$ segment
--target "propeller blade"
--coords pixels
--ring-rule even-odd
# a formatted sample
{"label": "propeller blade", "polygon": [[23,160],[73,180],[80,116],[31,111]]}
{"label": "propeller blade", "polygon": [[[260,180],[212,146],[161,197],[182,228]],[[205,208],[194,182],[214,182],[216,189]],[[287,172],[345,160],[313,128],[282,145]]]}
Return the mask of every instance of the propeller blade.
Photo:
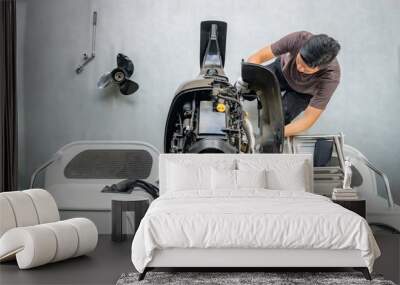
{"label": "propeller blade", "polygon": [[97,88],[102,89],[108,86],[112,81],[112,76],[111,72],[103,75],[102,75],[97,83]]}
{"label": "propeller blade", "polygon": [[120,53],[117,56],[117,64],[118,68],[122,69],[125,71],[128,78],[131,77],[134,71],[134,66],[132,61],[126,56]]}
{"label": "propeller blade", "polygon": [[124,95],[129,95],[137,91],[139,87],[139,85],[137,83],[130,80],[125,80],[120,86],[120,92]]}

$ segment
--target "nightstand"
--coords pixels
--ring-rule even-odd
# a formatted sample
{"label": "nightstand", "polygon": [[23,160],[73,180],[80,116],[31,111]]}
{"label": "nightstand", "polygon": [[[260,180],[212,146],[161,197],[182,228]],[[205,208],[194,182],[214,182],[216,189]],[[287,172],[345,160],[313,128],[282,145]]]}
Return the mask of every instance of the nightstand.
{"label": "nightstand", "polygon": [[126,235],[122,233],[124,219],[123,218],[123,213],[131,211],[135,213],[134,230],[136,232],[141,220],[144,216],[149,206],[150,201],[146,199],[141,200],[112,200],[112,241],[122,241],[126,239]]}
{"label": "nightstand", "polygon": [[361,217],[366,218],[366,201],[364,200],[338,200],[332,199],[333,202],[338,204],[345,208],[354,212],[360,215]]}

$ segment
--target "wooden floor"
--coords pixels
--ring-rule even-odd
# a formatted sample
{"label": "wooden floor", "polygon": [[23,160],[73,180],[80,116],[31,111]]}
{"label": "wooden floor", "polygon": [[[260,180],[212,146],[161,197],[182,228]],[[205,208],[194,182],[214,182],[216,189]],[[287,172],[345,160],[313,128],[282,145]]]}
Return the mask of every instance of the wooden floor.
{"label": "wooden floor", "polygon": [[0,266],[0,285],[29,284],[115,284],[122,273],[135,271],[130,258],[131,239],[123,242],[117,243],[111,241],[111,236],[105,235],[99,237],[99,241],[96,250],[87,256],[83,256],[27,270],[19,270],[15,261],[13,262],[2,263]]}

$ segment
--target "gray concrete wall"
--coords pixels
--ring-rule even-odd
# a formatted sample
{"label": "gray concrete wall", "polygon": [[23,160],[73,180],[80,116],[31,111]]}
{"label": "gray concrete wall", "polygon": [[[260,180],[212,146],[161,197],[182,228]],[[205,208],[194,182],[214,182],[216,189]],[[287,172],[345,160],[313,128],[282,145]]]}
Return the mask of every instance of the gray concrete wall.
{"label": "gray concrete wall", "polygon": [[[23,48],[19,66],[20,79],[19,94],[23,134],[21,138],[22,158],[21,188],[26,187],[28,177],[36,167],[46,160],[63,145],[76,140],[144,140],[162,149],[164,124],[170,103],[179,84],[196,76],[198,72],[199,34],[200,21],[211,19],[228,21],[226,72],[233,81],[239,76],[241,60],[259,48],[292,31],[307,30],[316,33],[326,33],[340,40],[342,49],[339,59],[342,66],[342,82],[323,116],[311,132],[336,133],[342,131],[346,134],[347,143],[355,146],[389,175],[398,202],[400,198],[400,128],[398,124],[398,112],[400,108],[400,39],[399,35],[400,19],[400,2],[396,0],[319,1],[303,0],[272,1],[258,0],[239,1],[227,0],[214,1],[210,0],[197,1],[179,0],[160,1],[150,0],[56,0],[18,0],[19,18],[18,27],[23,36],[18,37],[18,45]],[[133,59],[136,69],[133,79],[140,84],[140,89],[135,95],[126,97],[119,95],[116,89],[96,90],[96,82],[102,73],[109,71],[115,66],[115,56],[120,51]],[[94,9],[99,13],[96,59],[79,76],[73,71],[80,62],[82,53],[90,50],[91,14]]]}

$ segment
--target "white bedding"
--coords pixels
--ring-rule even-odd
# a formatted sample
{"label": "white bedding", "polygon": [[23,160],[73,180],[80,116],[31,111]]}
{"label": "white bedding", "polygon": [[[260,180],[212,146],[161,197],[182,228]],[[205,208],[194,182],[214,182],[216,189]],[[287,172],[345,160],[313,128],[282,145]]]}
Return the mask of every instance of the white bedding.
{"label": "white bedding", "polygon": [[132,244],[132,261],[137,270],[141,273],[152,258],[155,249],[175,248],[245,248],[336,249],[356,249],[360,251],[367,267],[371,272],[374,260],[381,254],[366,220],[354,213],[334,203],[325,197],[305,192],[258,189],[243,189],[239,191],[221,191],[217,198],[214,193],[208,197],[206,193],[194,190],[177,193],[166,193],[154,201],[141,222]]}

